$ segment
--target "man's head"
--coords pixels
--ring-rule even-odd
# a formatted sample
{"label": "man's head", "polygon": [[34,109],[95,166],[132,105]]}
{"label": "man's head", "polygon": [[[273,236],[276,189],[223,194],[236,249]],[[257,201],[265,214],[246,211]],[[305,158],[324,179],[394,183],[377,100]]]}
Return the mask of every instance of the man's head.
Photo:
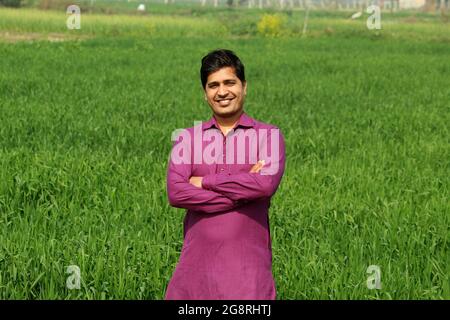
{"label": "man's head", "polygon": [[200,72],[202,84],[204,89],[205,97],[213,112],[217,115],[224,118],[228,118],[240,113],[243,107],[247,87],[245,77],[244,66],[236,55],[231,50],[220,49],[208,53],[202,60],[202,64]]}

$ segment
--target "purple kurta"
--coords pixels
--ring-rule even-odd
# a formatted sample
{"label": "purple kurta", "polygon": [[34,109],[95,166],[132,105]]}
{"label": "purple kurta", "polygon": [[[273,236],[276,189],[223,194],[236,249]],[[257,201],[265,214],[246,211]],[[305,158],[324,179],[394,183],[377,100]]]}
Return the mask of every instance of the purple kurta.
{"label": "purple kurta", "polygon": [[[235,126],[225,137],[221,131],[213,115],[208,122],[186,129],[192,139],[190,145],[189,163],[174,163],[174,148],[181,140],[190,140],[178,138],[173,147],[167,173],[167,189],[169,202],[172,206],[187,209],[184,221],[184,241],[179,262],[168,285],[165,300],[193,299],[198,300],[229,299],[276,299],[276,290],[272,272],[272,253],[268,212],[271,197],[277,189],[285,169],[285,145],[283,136],[277,127],[254,120],[244,112]],[[257,145],[257,160],[261,160],[261,154],[264,144],[268,146],[266,154],[273,154],[271,136],[277,137],[278,156],[272,159],[272,168],[278,168],[272,174],[248,173],[255,162],[250,159],[251,147]],[[262,144],[260,139],[249,143],[234,143],[234,161],[229,161],[226,155],[231,136],[236,141],[250,129],[259,133],[264,130],[268,133]],[[215,158],[215,163],[196,163],[195,159],[212,141],[223,143],[223,151],[211,153]],[[203,135],[212,130],[220,140],[200,141],[201,148],[194,149],[195,140],[199,131]],[[190,176],[203,176],[202,188],[198,188],[189,183]],[[235,160],[244,147],[247,155],[244,163]],[[275,129],[280,134],[274,135]]]}

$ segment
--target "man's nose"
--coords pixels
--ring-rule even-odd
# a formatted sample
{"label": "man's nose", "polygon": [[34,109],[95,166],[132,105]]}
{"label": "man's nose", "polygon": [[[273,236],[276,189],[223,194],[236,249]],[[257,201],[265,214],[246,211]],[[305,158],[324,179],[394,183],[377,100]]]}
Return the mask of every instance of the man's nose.
{"label": "man's nose", "polygon": [[228,89],[227,91],[226,86],[222,85],[220,85],[218,91],[217,95],[218,94],[220,96],[227,96],[228,92]]}

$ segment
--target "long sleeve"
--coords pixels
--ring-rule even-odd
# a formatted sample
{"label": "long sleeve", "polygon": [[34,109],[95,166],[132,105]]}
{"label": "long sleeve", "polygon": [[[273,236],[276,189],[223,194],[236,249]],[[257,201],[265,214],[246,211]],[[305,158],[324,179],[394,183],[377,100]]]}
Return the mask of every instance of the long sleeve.
{"label": "long sleeve", "polygon": [[[273,164],[278,170],[272,174],[250,173],[229,174],[225,173],[210,174],[203,177],[202,187],[207,190],[214,191],[226,196],[235,201],[250,201],[261,198],[270,197],[275,193],[279,185],[285,169],[285,144],[283,135],[279,131],[279,144],[278,142],[279,151],[277,159],[275,159]],[[267,145],[270,145],[270,136],[269,136]]]}
{"label": "long sleeve", "polygon": [[167,176],[167,192],[170,205],[174,207],[188,209],[205,213],[216,213],[231,210],[239,206],[239,203],[221,194],[208,190],[196,187],[188,182],[191,175],[191,164],[175,164],[171,157],[169,161]]}

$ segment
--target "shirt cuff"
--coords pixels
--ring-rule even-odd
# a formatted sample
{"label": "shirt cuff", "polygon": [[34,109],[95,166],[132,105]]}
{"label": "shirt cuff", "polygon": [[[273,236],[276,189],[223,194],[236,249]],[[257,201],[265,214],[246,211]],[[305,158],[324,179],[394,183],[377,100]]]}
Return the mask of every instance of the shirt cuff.
{"label": "shirt cuff", "polygon": [[214,174],[209,174],[205,176],[204,176],[202,180],[202,187],[203,189],[213,191],[213,187],[215,186],[216,175]]}

